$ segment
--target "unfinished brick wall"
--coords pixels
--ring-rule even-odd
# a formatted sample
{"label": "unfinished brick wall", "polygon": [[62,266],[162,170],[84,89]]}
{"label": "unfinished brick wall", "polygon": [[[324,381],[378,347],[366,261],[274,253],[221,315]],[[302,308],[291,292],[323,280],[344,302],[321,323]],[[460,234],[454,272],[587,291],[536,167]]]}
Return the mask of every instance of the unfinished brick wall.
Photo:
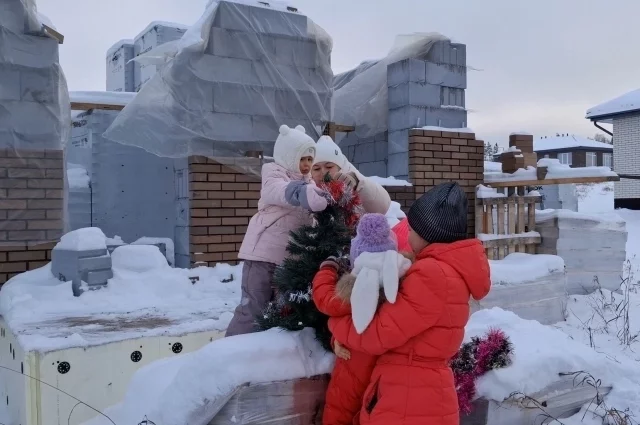
{"label": "unfinished brick wall", "polygon": [[15,151],[11,149],[0,149],[0,284],[5,282],[10,278],[25,271],[35,269],[47,264],[51,257],[51,250],[63,232],[64,177],[63,170],[63,151]]}
{"label": "unfinished brick wall", "polygon": [[475,139],[475,134],[454,132],[414,129],[409,131],[409,179],[413,186],[409,187],[386,187],[392,199],[399,202],[405,213],[415,200],[432,187],[443,182],[457,181],[468,195],[468,231],[470,236],[475,236],[475,189],[478,184],[482,184],[484,176],[484,141]]}
{"label": "unfinished brick wall", "polygon": [[[214,160],[203,157],[191,157],[189,168],[190,204],[190,252],[192,265],[200,264],[213,266],[216,262],[237,263],[237,254],[251,218],[257,211],[257,205],[260,195],[261,182],[258,176],[244,174],[240,169],[225,166]],[[246,161],[261,161],[258,159],[246,159]]]}

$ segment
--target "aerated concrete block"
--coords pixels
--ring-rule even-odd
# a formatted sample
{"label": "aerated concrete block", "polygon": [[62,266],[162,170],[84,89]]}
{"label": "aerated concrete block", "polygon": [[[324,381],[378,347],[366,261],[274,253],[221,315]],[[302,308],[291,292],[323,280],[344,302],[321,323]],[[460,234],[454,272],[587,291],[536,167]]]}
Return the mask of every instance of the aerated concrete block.
{"label": "aerated concrete block", "polygon": [[408,152],[409,148],[409,129],[404,129],[406,130],[392,131],[389,132],[388,141],[388,154],[404,153]]}
{"label": "aerated concrete block", "polygon": [[385,161],[378,161],[374,162],[364,163],[358,165],[359,171],[365,176],[387,176],[387,165]]}
{"label": "aerated concrete block", "polygon": [[131,92],[135,91],[135,63],[130,61],[135,57],[135,48],[134,44],[124,42],[119,47],[115,46],[107,53],[106,60],[106,90],[118,92]]}
{"label": "aerated concrete block", "polygon": [[423,83],[406,82],[388,88],[388,104],[390,109],[400,108],[404,106],[437,107],[441,107],[441,88],[440,86]]}
{"label": "aerated concrete block", "polygon": [[466,66],[466,45],[457,43],[453,43],[446,41],[435,42],[425,59],[430,62],[441,64],[446,64],[462,66]]}
{"label": "aerated concrete block", "polygon": [[102,250],[96,250],[76,251],[53,248],[52,253],[51,270],[54,276],[63,281],[71,281],[79,279],[90,285],[106,285],[108,279],[113,278],[111,258],[106,249]]}
{"label": "aerated concrete block", "polygon": [[387,83],[388,87],[393,87],[406,82],[425,83],[427,82],[426,77],[426,62],[421,60],[410,58],[390,64],[387,68]]}
{"label": "aerated concrete block", "polygon": [[[195,76],[205,81],[234,83],[248,85],[261,85],[254,70],[252,61],[245,59],[228,58],[209,55],[205,54],[190,62],[191,67]],[[175,73],[180,73],[179,66],[174,66],[171,70]],[[178,75],[173,78],[180,78]]]}
{"label": "aerated concrete block", "polygon": [[14,65],[36,68],[45,68],[59,65],[58,41],[47,37],[34,36],[23,34],[18,34],[6,31],[0,31],[0,63],[10,63]]}
{"label": "aerated concrete block", "polygon": [[388,126],[389,132],[393,132],[401,130],[405,130],[425,126],[427,119],[427,110],[425,107],[411,106],[404,106],[399,108],[389,110],[388,121]]}
{"label": "aerated concrete block", "polygon": [[425,63],[426,71],[426,83],[436,85],[466,89],[467,87],[467,71],[466,67],[460,66],[456,66],[427,62]]}
{"label": "aerated concrete block", "polygon": [[18,67],[7,64],[0,63],[0,101],[17,101],[21,100],[20,72]]}
{"label": "aerated concrete block", "polygon": [[273,115],[273,108],[276,103],[276,89],[262,87],[223,83],[213,83],[213,111],[223,113],[258,115]]}
{"label": "aerated concrete block", "polygon": [[268,35],[222,28],[212,27],[206,53],[216,56],[242,59],[259,60],[266,57],[271,58],[276,55],[275,39]]}
{"label": "aerated concrete block", "polygon": [[58,67],[49,67],[47,68],[37,68],[33,69],[24,68],[20,73],[20,84],[21,100],[28,102],[35,102],[43,105],[43,109],[48,105],[58,105],[60,100],[59,95],[59,81],[61,77]]}
{"label": "aerated concrete block", "polygon": [[408,175],[409,166],[408,161],[408,153],[399,153],[397,154],[390,154],[388,158],[387,173],[391,176],[398,178],[402,176]]}

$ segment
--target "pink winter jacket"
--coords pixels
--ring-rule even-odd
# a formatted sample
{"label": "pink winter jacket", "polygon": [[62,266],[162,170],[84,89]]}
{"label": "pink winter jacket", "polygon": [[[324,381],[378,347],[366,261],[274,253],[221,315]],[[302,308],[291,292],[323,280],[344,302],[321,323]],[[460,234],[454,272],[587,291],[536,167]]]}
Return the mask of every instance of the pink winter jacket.
{"label": "pink winter jacket", "polygon": [[262,180],[261,195],[258,204],[258,212],[252,217],[240,249],[238,257],[244,260],[267,262],[280,265],[286,256],[286,249],[289,239],[289,232],[311,222],[310,211],[321,211],[326,208],[327,202],[309,176],[293,173],[274,163],[269,163],[262,166]]}

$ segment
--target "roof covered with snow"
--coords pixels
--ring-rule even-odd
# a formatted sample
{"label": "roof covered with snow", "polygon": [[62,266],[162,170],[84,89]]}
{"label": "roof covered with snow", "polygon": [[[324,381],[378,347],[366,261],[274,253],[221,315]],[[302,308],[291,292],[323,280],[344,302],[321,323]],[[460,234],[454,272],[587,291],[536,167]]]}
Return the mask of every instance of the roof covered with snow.
{"label": "roof covered with snow", "polygon": [[585,148],[613,150],[613,145],[574,135],[567,135],[561,136],[557,136],[542,138],[534,140],[534,152],[577,148]]}
{"label": "roof covered with snow", "polygon": [[588,109],[586,113],[586,118],[591,119],[609,117],[634,111],[640,111],[640,89],[636,89],[613,99]]}
{"label": "roof covered with snow", "polygon": [[82,103],[95,104],[110,105],[125,106],[138,94],[135,92],[123,92],[101,91],[71,91],[69,94],[71,103]]}

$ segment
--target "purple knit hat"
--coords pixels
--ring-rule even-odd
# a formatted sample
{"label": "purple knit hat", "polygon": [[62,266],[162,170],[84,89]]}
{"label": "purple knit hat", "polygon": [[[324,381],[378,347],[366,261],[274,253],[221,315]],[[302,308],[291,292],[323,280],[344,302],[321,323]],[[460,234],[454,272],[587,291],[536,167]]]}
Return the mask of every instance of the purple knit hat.
{"label": "purple knit hat", "polygon": [[361,217],[356,229],[357,233],[356,237],[351,240],[350,259],[352,264],[361,253],[366,252],[384,252],[390,250],[397,250],[397,241],[394,233],[392,233],[386,218],[383,214],[373,213],[367,213]]}

